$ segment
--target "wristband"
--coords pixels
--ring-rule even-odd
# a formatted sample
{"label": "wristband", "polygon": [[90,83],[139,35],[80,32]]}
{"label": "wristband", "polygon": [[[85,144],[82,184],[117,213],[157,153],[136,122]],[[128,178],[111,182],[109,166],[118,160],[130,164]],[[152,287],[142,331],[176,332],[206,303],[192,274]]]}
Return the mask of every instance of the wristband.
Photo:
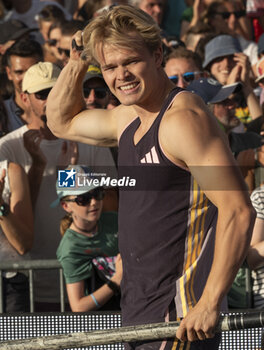
{"label": "wristband", "polygon": [[119,295],[120,293],[120,289],[118,285],[114,282],[111,280],[110,280],[105,284],[107,284],[109,288],[113,291],[115,295]]}
{"label": "wristband", "polygon": [[92,292],[91,294],[90,294],[97,308],[99,308],[101,306],[98,302]]}

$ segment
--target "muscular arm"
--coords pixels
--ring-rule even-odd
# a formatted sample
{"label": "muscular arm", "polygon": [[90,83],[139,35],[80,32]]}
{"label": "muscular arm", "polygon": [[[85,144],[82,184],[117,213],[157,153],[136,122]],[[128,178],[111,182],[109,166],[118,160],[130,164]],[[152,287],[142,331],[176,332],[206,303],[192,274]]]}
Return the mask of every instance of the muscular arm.
{"label": "muscular arm", "polygon": [[0,217],[0,224],[3,231],[10,244],[16,249],[18,253],[22,255],[32,248],[33,242],[33,217],[31,204],[27,177],[24,171],[18,164],[10,163],[8,171],[10,186],[11,195],[10,200],[10,213],[5,217]]}
{"label": "muscular arm", "polygon": [[85,110],[85,104],[82,91],[82,82],[88,66],[86,62],[82,60],[71,59],[62,71],[55,85],[49,95],[47,102],[47,115],[48,125],[52,132],[58,137],[71,140],[95,145],[110,146],[117,146],[117,134],[116,117],[117,113],[113,110],[93,109],[95,110]]}
{"label": "muscular arm", "polygon": [[[210,200],[218,209],[218,218],[216,232],[216,237],[213,262],[209,276],[202,295],[195,307],[191,309],[183,321],[177,333],[177,337],[186,341],[186,331],[188,340],[202,339],[212,336],[214,327],[218,319],[220,306],[223,298],[229,289],[241,263],[245,259],[249,245],[255,216],[244,182],[231,153],[213,116],[210,115],[202,101],[196,96],[184,93],[177,97],[177,109],[172,108],[161,126],[160,133],[161,144],[170,159],[178,164],[187,165],[193,175]],[[185,106],[192,106],[192,108],[186,111]]]}

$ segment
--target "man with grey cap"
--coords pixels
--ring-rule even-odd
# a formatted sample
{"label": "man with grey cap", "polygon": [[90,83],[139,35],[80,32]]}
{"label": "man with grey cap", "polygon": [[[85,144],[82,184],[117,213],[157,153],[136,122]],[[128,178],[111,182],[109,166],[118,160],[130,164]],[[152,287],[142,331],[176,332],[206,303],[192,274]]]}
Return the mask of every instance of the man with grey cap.
{"label": "man with grey cap", "polygon": [[[27,107],[30,123],[10,133],[1,139],[0,146],[0,159],[7,159],[18,163],[24,168],[28,175],[31,188],[31,196],[35,212],[35,240],[31,256],[34,259],[52,259],[56,258],[56,249],[59,243],[60,238],[58,233],[59,221],[61,214],[60,207],[55,210],[51,210],[49,206],[55,195],[54,185],[57,175],[57,168],[78,161],[82,164],[86,164],[91,167],[100,166],[105,166],[114,167],[114,163],[109,149],[100,147],[90,146],[80,143],[67,142],[54,136],[46,125],[46,102],[49,92],[54,85],[60,73],[60,69],[55,64],[48,62],[39,62],[28,69],[23,79],[22,86],[23,93],[20,95]],[[50,272],[46,274],[44,270],[41,274],[36,274],[36,300],[42,304],[38,307],[42,307],[44,303],[51,303],[50,309],[54,309],[55,305],[59,300],[58,290],[59,291],[58,277],[56,272]]]}
{"label": "man with grey cap", "polygon": [[249,115],[251,119],[257,119],[262,113],[257,97],[255,96],[253,88],[251,84],[251,66],[248,58],[242,51],[238,39],[230,35],[218,35],[207,43],[205,47],[205,56],[203,64],[204,69],[208,71],[211,75],[223,85],[229,85],[237,82],[241,82],[243,86],[242,91],[242,96],[249,110]]}

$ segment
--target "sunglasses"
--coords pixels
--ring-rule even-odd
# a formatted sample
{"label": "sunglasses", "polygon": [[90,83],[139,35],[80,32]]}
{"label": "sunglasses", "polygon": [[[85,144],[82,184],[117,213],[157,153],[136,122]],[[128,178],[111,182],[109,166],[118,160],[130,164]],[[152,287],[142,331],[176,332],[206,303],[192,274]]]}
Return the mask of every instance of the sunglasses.
{"label": "sunglasses", "polygon": [[68,49],[58,48],[58,51],[61,56],[63,53],[68,57],[70,57],[70,49]]}
{"label": "sunglasses", "polygon": [[49,39],[48,41],[47,39],[47,44],[50,46],[56,46],[58,40],[56,39]]}
{"label": "sunglasses", "polygon": [[103,199],[105,195],[105,192],[103,188],[97,188],[92,191],[79,195],[78,195],[73,199],[68,199],[64,201],[67,202],[74,202],[79,206],[84,206],[89,205],[91,201],[93,198],[98,201]]}
{"label": "sunglasses", "polygon": [[51,88],[47,88],[49,89],[45,89],[35,93],[34,94],[36,98],[36,99],[41,100],[46,100],[51,90]]}
{"label": "sunglasses", "polygon": [[105,98],[107,96],[108,90],[106,88],[100,87],[96,87],[98,88],[83,88],[83,93],[85,98],[88,98],[91,92],[91,90],[93,90],[96,98],[101,99]]}
{"label": "sunglasses", "polygon": [[[186,83],[190,83],[191,82],[195,79],[198,74],[202,74],[202,72],[198,71],[194,72],[187,72],[183,74],[182,73],[182,77]],[[177,84],[179,80],[179,76],[177,75],[172,75],[174,76],[169,76],[169,78],[173,83]]]}
{"label": "sunglasses", "polygon": [[221,12],[217,12],[213,13],[216,14],[221,15],[223,19],[229,19],[229,18],[233,13],[234,15],[237,19],[242,17],[246,14],[244,10],[239,10],[241,11],[227,12],[229,11]]}

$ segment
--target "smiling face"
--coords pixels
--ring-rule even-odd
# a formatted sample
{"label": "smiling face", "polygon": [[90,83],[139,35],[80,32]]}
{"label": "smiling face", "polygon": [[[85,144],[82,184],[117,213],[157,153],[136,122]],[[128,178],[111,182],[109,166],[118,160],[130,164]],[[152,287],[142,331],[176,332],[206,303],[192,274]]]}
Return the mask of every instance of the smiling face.
{"label": "smiling face", "polygon": [[16,93],[20,94],[22,91],[22,82],[25,72],[33,65],[35,64],[40,60],[36,57],[24,57],[13,55],[10,58],[10,65],[6,67],[6,71],[8,76],[8,79],[12,81],[13,82]]}
{"label": "smiling face", "polygon": [[162,53],[161,48],[152,54],[144,45],[138,49],[121,48],[106,44],[102,48],[101,53],[99,53],[98,58],[104,79],[111,91],[118,99],[122,104],[127,106],[132,105],[139,105],[143,106],[147,104],[151,94],[155,79],[158,75],[158,71],[161,67],[162,59]]}
{"label": "smiling face", "polygon": [[85,205],[82,206],[73,201],[69,201],[67,200],[72,200],[76,198],[76,196],[68,196],[66,200],[61,202],[63,209],[72,215],[73,221],[77,226],[83,228],[83,229],[87,228],[92,227],[96,224],[99,219],[101,215],[103,204],[103,200],[98,200],[94,198],[92,198],[89,204]]}
{"label": "smiling face", "polygon": [[235,65],[235,62],[233,58],[233,54],[228,56],[221,57],[217,59],[215,59],[212,64],[211,62],[210,68],[210,72],[215,78],[217,80],[224,86],[227,82],[228,77],[231,71]]}

